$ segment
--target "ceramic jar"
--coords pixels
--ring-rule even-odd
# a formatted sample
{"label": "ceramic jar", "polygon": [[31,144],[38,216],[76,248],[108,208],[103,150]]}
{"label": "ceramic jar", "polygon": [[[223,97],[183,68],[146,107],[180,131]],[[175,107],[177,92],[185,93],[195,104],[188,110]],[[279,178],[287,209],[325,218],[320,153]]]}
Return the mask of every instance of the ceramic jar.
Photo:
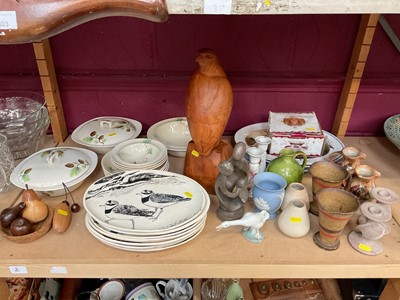
{"label": "ceramic jar", "polygon": [[333,161],[336,156],[341,155],[343,156],[343,159],[338,163],[342,166],[350,173],[353,174],[356,167],[360,165],[362,160],[366,158],[366,154],[362,152],[359,148],[351,146],[344,147],[342,151],[333,152],[330,156],[328,160]]}
{"label": "ceramic jar", "polygon": [[372,198],[370,193],[372,189],[376,186],[375,181],[377,178],[381,176],[381,173],[372,167],[368,165],[360,165],[355,168],[354,173],[350,187],[350,191],[355,195],[358,196],[361,201],[366,201]]}
{"label": "ceramic jar", "polygon": [[293,200],[300,200],[304,202],[308,211],[310,207],[310,202],[308,192],[306,188],[303,184],[296,182],[292,182],[294,183],[289,184],[285,191],[285,194],[283,202],[281,206],[281,210],[285,210]]}
{"label": "ceramic jar", "polygon": [[277,212],[281,206],[284,196],[286,185],[286,180],[280,175],[275,173],[269,172],[262,172],[257,174],[254,178],[254,184],[252,192],[253,201],[255,205],[260,211],[263,210],[267,211],[270,215],[269,219],[273,219],[277,216]]}
{"label": "ceramic jar", "polygon": [[306,205],[303,201],[299,200],[292,200],[288,205],[285,210],[281,212],[278,218],[278,226],[281,231],[286,235],[290,237],[297,238],[305,236],[309,232],[310,228],[310,219]]}
{"label": "ceramic jar", "polygon": [[[306,154],[300,151],[295,151],[291,149],[281,149],[279,157],[272,160],[267,166],[266,171],[275,173],[279,174],[285,178],[288,184],[295,182],[301,182],[305,167],[307,162],[307,158]],[[302,166],[296,160],[296,158],[303,158]]]}

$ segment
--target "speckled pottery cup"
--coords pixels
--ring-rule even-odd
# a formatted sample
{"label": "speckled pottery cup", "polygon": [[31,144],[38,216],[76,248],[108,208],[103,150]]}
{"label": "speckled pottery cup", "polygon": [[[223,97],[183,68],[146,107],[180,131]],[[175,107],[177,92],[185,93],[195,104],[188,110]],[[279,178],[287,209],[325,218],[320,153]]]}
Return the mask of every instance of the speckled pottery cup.
{"label": "speckled pottery cup", "polygon": [[310,212],[315,215],[319,215],[319,209],[318,200],[316,194],[321,190],[327,188],[343,188],[347,189],[350,184],[350,175],[348,171],[344,168],[332,162],[323,161],[319,161],[312,164],[309,171],[312,177],[312,186],[313,200],[310,204]]}
{"label": "speckled pottery cup", "polygon": [[351,193],[342,189],[332,188],[326,188],[319,191],[316,196],[318,200],[319,210],[319,231],[314,236],[314,241],[316,245],[325,250],[335,250],[339,248],[340,244],[340,237],[346,225],[353,214],[359,207],[360,205],[358,198]]}

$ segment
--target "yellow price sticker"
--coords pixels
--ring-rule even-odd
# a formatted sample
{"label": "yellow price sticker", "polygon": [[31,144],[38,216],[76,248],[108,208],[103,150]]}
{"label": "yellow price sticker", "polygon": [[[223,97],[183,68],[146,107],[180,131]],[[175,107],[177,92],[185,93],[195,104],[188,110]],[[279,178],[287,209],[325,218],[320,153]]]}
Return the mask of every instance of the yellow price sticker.
{"label": "yellow price sticker", "polygon": [[198,154],[200,153],[195,150],[192,150],[191,154],[196,157],[199,157],[200,154]]}
{"label": "yellow price sticker", "polygon": [[371,252],[371,250],[372,250],[370,246],[363,244],[359,244],[358,247],[360,249],[367,252]]}
{"label": "yellow price sticker", "polygon": [[290,222],[295,223],[301,223],[302,219],[301,217],[291,217],[290,220]]}
{"label": "yellow price sticker", "polygon": [[264,1],[267,6],[271,6],[271,1],[270,0],[266,0]]}
{"label": "yellow price sticker", "polygon": [[187,197],[192,198],[193,196],[190,192],[186,192],[184,193]]}
{"label": "yellow price sticker", "polygon": [[306,130],[311,131],[315,130],[315,128],[311,127],[307,127]]}
{"label": "yellow price sticker", "polygon": [[68,211],[60,209],[58,209],[57,212],[59,215],[68,216]]}
{"label": "yellow price sticker", "polygon": [[115,136],[116,134],[116,132],[111,132],[113,133],[109,133],[108,136]]}

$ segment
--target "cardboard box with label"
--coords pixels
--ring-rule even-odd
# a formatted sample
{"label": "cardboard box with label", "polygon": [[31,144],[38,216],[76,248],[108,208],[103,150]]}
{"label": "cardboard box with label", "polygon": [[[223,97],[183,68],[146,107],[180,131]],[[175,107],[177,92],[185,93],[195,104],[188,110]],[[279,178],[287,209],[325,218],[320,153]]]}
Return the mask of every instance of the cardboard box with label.
{"label": "cardboard box with label", "polygon": [[290,148],[296,151],[302,151],[308,156],[320,156],[322,152],[325,140],[324,135],[317,118],[314,112],[291,113],[289,112],[282,113],[274,112],[269,112],[269,126],[270,136],[272,140],[270,147],[270,154],[274,155],[278,155],[281,150],[285,148]]}

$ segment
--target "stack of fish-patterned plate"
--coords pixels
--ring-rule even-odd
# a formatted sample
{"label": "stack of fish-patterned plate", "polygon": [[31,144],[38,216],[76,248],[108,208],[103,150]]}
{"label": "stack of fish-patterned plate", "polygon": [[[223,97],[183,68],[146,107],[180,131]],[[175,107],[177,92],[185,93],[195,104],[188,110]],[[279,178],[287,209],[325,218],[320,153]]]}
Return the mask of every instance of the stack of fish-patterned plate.
{"label": "stack of fish-patterned plate", "polygon": [[106,176],[122,171],[139,170],[147,169],[148,170],[157,170],[168,171],[169,167],[168,154],[166,146],[157,140],[142,138],[128,140],[117,145],[110,151],[105,154],[102,160],[102,165],[103,171]]}
{"label": "stack of fish-patterned plate", "polygon": [[155,170],[138,170],[118,173],[101,178],[92,184],[85,193],[83,202],[87,213],[85,221],[88,231],[101,242],[112,247],[125,250],[141,252],[158,251],[182,245],[197,237],[205,226],[207,214],[210,204],[209,196],[202,186],[195,181],[183,175],[165,171]]}

